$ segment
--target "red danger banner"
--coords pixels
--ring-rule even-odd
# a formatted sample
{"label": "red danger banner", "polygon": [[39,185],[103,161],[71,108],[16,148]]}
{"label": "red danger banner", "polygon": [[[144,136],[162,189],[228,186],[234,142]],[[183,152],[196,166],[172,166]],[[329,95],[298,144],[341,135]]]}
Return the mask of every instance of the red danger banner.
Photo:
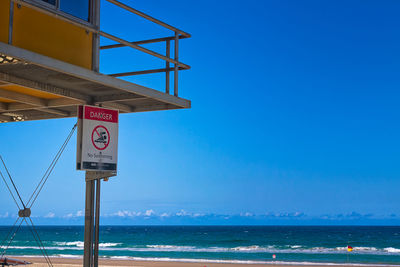
{"label": "red danger banner", "polygon": [[84,119],[94,120],[101,121],[109,122],[118,123],[118,112],[117,110],[113,110],[95,107],[87,106],[85,106],[85,109],[83,113],[83,107],[80,108],[79,113],[79,118],[81,119],[83,118],[82,116],[84,112]]}

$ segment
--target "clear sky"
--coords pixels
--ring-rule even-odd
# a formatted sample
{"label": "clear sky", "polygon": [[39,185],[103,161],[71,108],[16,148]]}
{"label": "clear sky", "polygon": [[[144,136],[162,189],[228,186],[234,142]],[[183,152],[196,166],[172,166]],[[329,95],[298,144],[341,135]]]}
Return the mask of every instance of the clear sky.
{"label": "clear sky", "polygon": [[[191,33],[194,37],[180,41],[180,59],[193,68],[180,74],[180,96],[192,100],[192,108],[188,110],[166,111],[121,115],[120,122],[118,176],[102,184],[102,224],[400,224],[400,163],[399,89],[400,85],[400,22],[398,14],[400,1],[255,1],[123,1],[127,4]],[[0,124],[0,151],[25,199],[31,192],[77,119],[65,119],[31,122]],[[44,224],[83,224],[84,194],[84,172],[75,171],[75,134],[32,211],[35,221]],[[105,31],[132,40],[167,36],[168,31],[119,11],[110,4],[103,2],[102,25]],[[161,62],[125,48],[116,52],[102,51],[101,70],[108,73],[163,66]],[[0,188],[0,224],[13,222],[16,209],[3,184]],[[131,81],[161,90],[164,82],[162,74],[145,77],[133,77]],[[150,45],[146,47],[161,51],[161,46]]]}

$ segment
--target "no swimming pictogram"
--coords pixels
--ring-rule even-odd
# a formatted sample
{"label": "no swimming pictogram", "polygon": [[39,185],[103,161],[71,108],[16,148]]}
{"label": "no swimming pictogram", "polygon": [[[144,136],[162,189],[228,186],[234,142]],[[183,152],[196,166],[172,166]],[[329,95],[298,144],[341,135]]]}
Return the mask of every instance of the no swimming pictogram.
{"label": "no swimming pictogram", "polygon": [[107,148],[110,142],[110,136],[109,132],[106,127],[102,125],[99,125],[95,127],[92,132],[91,138],[93,146],[98,150],[103,150]]}

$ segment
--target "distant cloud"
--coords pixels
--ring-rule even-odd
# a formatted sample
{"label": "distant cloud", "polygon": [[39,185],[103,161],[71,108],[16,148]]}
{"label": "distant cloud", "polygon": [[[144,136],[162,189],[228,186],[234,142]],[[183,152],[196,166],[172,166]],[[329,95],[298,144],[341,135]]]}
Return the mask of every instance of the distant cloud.
{"label": "distant cloud", "polygon": [[[395,223],[400,220],[400,216],[393,213],[385,215],[375,215],[371,213],[360,213],[355,211],[347,213],[312,215],[308,215],[301,211],[289,212],[274,212],[256,213],[252,211],[245,211],[235,214],[211,213],[191,212],[183,209],[173,212],[159,212],[153,209],[142,210],[144,211],[120,210],[111,213],[101,214],[102,223],[107,224],[119,223],[128,224],[157,224],[174,225],[178,224],[231,225],[255,224],[259,225],[300,224],[354,224],[361,223],[378,224],[384,222]],[[43,219],[43,223],[83,224],[85,213],[83,209],[63,215],[57,215],[53,212],[48,212],[47,214],[36,216],[38,220]],[[0,215],[0,223],[8,222],[16,216],[12,213],[6,212]]]}
{"label": "distant cloud", "polygon": [[114,217],[112,216],[121,217],[131,217],[140,216],[140,212],[138,213],[125,210],[123,211],[119,210],[121,211],[117,211],[116,213],[113,213],[105,216],[110,217]]}
{"label": "distant cloud", "polygon": [[353,211],[353,212],[345,214],[339,213],[341,214],[327,214],[319,216],[320,219],[327,220],[338,221],[347,220],[351,220],[370,219],[382,219],[390,217],[395,214],[392,214],[388,216],[377,216],[371,213],[363,214]]}
{"label": "distant cloud", "polygon": [[163,213],[159,216],[162,218],[166,218],[172,216],[168,213],[164,213],[166,212]]}
{"label": "distant cloud", "polygon": [[84,214],[83,210],[78,210],[80,211],[77,211],[76,215],[77,217],[81,217],[85,215]]}
{"label": "distant cloud", "polygon": [[151,210],[145,210],[147,211],[143,214],[146,216],[151,216],[155,214],[154,210],[150,209]]}
{"label": "distant cloud", "polygon": [[69,213],[63,216],[63,218],[75,218],[82,217],[84,216],[84,212],[83,210],[79,210],[75,213]]}
{"label": "distant cloud", "polygon": [[257,214],[250,212],[243,212],[237,215],[233,214],[227,214],[201,213],[197,212],[195,213],[189,212],[183,209],[177,212],[173,213],[161,212],[163,213],[158,213],[152,209],[150,209],[143,212],[137,211],[120,210],[114,213],[102,215],[105,217],[133,218],[139,219],[142,218],[157,218],[165,220],[174,218],[187,219],[197,219],[228,220],[236,218],[244,218],[256,220],[271,218],[277,219],[284,218],[288,219],[293,218],[299,218],[306,217],[305,213],[301,212],[281,213],[273,213]]}
{"label": "distant cloud", "polygon": [[302,212],[296,211],[298,212],[291,212],[273,213],[269,212],[265,214],[266,217],[279,218],[297,218],[304,217],[307,215],[303,212]]}
{"label": "distant cloud", "polygon": [[176,216],[182,217],[180,216],[186,216],[191,215],[189,213],[182,209],[182,210],[176,213]]}
{"label": "distant cloud", "polygon": [[43,217],[45,218],[54,218],[55,217],[55,213],[51,212],[50,212]]}
{"label": "distant cloud", "polygon": [[118,212],[113,215],[115,215],[119,217],[130,217],[132,216],[130,212],[126,211],[118,211]]}

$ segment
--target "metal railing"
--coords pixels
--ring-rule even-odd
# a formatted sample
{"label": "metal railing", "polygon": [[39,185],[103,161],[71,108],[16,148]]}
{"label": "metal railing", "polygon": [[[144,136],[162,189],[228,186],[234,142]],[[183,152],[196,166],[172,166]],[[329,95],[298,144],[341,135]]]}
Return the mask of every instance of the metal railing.
{"label": "metal railing", "polygon": [[[99,35],[120,43],[115,45],[109,45],[100,47],[101,50],[106,49],[118,48],[128,46],[161,59],[165,61],[165,68],[121,73],[112,74],[113,77],[118,77],[138,75],[156,73],[165,72],[166,76],[165,81],[165,91],[168,95],[170,92],[170,72],[174,71],[174,95],[178,97],[178,74],[179,70],[183,70],[190,69],[190,66],[179,61],[179,39],[188,38],[192,35],[172,26],[124,4],[116,0],[106,0],[109,2],[130,12],[164,27],[174,32],[174,36],[133,42],[129,42],[104,32],[100,31]],[[140,46],[140,44],[156,43],[157,42],[165,42],[165,47],[166,51],[165,56],[153,51]],[[174,59],[170,58],[171,41],[174,41]],[[173,68],[170,67],[170,63],[174,64]]]}
{"label": "metal railing", "polygon": [[[105,0],[123,9],[148,20],[174,32],[173,36],[137,41],[128,41],[113,35],[105,32],[100,29],[99,11],[100,7],[100,0],[95,0],[91,1],[90,11],[91,15],[90,24],[84,21],[73,17],[58,10],[52,10],[43,6],[32,0],[11,0],[11,2],[26,6],[48,15],[65,21],[82,28],[94,34],[93,47],[93,70],[99,72],[99,66],[100,50],[112,49],[124,47],[129,47],[140,51],[165,61],[165,68],[161,68],[127,72],[110,74],[109,76],[116,77],[122,77],[147,74],[161,73],[165,72],[165,93],[170,95],[170,72],[174,72],[174,96],[178,96],[178,74],[180,70],[185,70],[190,69],[190,66],[179,61],[179,40],[192,37],[189,33],[183,31],[120,2],[116,0]],[[152,50],[142,47],[143,44],[157,43],[160,42],[165,42],[165,56]],[[117,44],[99,46],[99,40],[100,36],[104,37],[113,41],[117,42]],[[9,42],[11,45],[12,37],[12,23],[13,11],[10,7],[10,35]],[[174,58],[171,58],[171,42],[174,42]],[[170,64],[174,64],[172,68]]]}

